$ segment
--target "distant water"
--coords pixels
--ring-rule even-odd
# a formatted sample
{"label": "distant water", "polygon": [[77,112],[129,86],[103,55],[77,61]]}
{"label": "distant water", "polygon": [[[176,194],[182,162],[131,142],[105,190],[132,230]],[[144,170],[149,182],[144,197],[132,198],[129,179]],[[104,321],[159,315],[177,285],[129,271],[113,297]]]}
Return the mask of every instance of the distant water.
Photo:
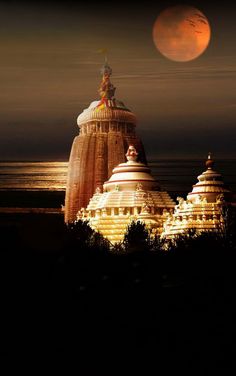
{"label": "distant water", "polygon": [[68,162],[0,162],[0,190],[6,190],[43,191],[65,191],[67,172]]}
{"label": "distant water", "polygon": [[[66,186],[66,182],[68,162],[0,162],[0,190],[27,191],[64,191]],[[205,168],[204,161],[200,160],[183,160],[171,159],[165,160],[149,160],[149,165],[155,178],[159,181],[161,188],[173,193],[178,193],[189,192],[197,181],[197,177]],[[232,191],[236,192],[236,160],[218,160],[216,163],[216,170],[222,173],[225,183],[229,186]]]}

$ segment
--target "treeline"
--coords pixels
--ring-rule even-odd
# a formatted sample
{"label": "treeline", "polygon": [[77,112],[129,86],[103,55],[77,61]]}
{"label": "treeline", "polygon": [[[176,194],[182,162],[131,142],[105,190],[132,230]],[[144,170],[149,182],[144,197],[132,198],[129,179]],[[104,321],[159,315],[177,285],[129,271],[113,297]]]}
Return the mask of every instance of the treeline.
{"label": "treeline", "polygon": [[96,232],[90,227],[88,222],[79,221],[66,227],[64,252],[61,261],[67,271],[67,280],[73,280],[73,284],[78,285],[83,289],[87,285],[96,287],[105,285],[104,281],[112,287],[113,283],[128,286],[142,284],[148,285],[151,289],[155,286],[187,284],[195,282],[202,283],[213,278],[234,278],[234,270],[236,258],[236,241],[235,220],[233,212],[227,212],[227,219],[221,232],[206,232],[199,235],[193,229],[184,235],[180,235],[171,240],[165,240],[157,236],[150,236],[149,231],[142,222],[133,222],[128,226],[123,242],[112,244],[100,234]]}
{"label": "treeline", "polygon": [[[159,237],[152,238],[143,223],[131,223],[121,244],[111,245],[103,236],[92,229],[87,222],[78,222],[68,226],[55,220],[46,222],[44,217],[38,222],[31,218],[32,226],[27,223],[24,227],[4,226],[1,232],[2,241],[0,271],[3,332],[1,336],[0,350],[7,354],[16,352],[33,353],[37,348],[38,354],[45,353],[75,354],[86,369],[91,366],[97,370],[99,364],[92,360],[96,358],[101,362],[100,369],[104,369],[108,359],[113,359],[113,368],[118,366],[117,359],[124,368],[124,355],[130,360],[131,352],[136,353],[132,368],[147,354],[148,364],[158,368],[161,363],[166,367],[170,360],[175,364],[200,366],[201,371],[207,362],[212,373],[212,363],[217,368],[234,360],[232,332],[235,332],[236,250],[235,222],[233,213],[227,213],[227,220],[221,233],[205,233],[198,236],[193,231],[184,236],[179,236],[172,242],[166,243]],[[24,239],[31,237],[39,246],[36,251],[30,248],[32,243],[22,242],[22,228],[25,232]],[[60,248],[53,247],[52,237],[43,237],[48,227]],[[22,338],[26,340],[26,346],[22,346]],[[46,244],[41,251],[41,244]]]}

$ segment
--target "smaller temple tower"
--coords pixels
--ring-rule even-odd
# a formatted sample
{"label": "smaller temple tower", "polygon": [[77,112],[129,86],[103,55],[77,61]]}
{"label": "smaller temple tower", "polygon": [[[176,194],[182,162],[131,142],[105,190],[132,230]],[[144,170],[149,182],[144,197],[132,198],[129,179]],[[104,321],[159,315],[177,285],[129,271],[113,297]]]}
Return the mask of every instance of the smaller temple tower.
{"label": "smaller temple tower", "polygon": [[100,232],[113,243],[115,243],[123,240],[124,234],[129,223],[133,220],[139,220],[145,223],[152,232],[161,234],[166,216],[172,212],[175,204],[167,192],[161,190],[158,183],[151,174],[149,167],[145,164],[137,161],[138,154],[134,146],[130,145],[126,154],[127,162],[120,164],[113,169],[113,173],[109,180],[104,183],[103,188],[103,192],[98,186],[86,209],[78,212],[77,219],[89,220],[90,224],[95,230]]}
{"label": "smaller temple tower", "polygon": [[215,163],[211,156],[210,152],[207,159],[205,163],[207,168],[208,169],[198,176],[198,181],[193,187],[193,191],[188,194],[187,198],[190,202],[194,202],[199,200],[203,200],[205,199],[208,203],[212,202],[216,202],[217,198],[221,195],[224,201],[230,202],[232,195],[230,191],[225,185],[223,181],[222,175],[214,170]]}
{"label": "smaller temple tower", "polygon": [[175,207],[174,214],[167,219],[164,225],[163,237],[171,238],[176,235],[182,234],[190,229],[194,229],[200,233],[207,231],[218,231],[224,226],[224,219],[222,215],[222,207],[231,203],[232,195],[230,191],[224,184],[221,174],[217,172],[213,169],[214,163],[210,152],[209,154],[206,163],[207,170],[198,176],[198,182],[193,187],[192,192],[189,193],[186,200],[180,197],[177,198],[178,203]]}

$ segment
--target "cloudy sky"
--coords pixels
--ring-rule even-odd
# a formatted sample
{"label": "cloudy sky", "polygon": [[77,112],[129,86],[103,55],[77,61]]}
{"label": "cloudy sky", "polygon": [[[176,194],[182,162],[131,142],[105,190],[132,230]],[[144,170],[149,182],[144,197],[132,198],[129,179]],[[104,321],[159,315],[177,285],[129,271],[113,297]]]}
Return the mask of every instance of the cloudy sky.
{"label": "cloudy sky", "polygon": [[121,2],[106,3],[101,1],[83,6],[64,1],[58,3],[9,1],[0,1],[0,159],[10,160],[68,160],[72,140],[78,132],[76,121],[78,114],[94,100],[98,98],[98,89],[100,82],[100,68],[104,59],[97,51],[102,48],[108,48],[109,62],[113,69],[112,81],[117,88],[116,97],[124,102],[138,117],[138,132],[142,138],[149,158],[182,157],[197,157],[204,158],[209,149],[218,157],[236,157],[235,149],[236,139],[236,29],[235,14],[236,6],[227,1],[206,5],[205,1],[191,1],[191,5],[198,7],[207,17],[211,26],[212,37],[208,49],[198,59],[188,62],[173,62],[162,56],[155,46],[152,39],[152,30],[154,22],[161,11],[175,2],[159,1],[154,5],[145,0],[145,5],[134,5]]}

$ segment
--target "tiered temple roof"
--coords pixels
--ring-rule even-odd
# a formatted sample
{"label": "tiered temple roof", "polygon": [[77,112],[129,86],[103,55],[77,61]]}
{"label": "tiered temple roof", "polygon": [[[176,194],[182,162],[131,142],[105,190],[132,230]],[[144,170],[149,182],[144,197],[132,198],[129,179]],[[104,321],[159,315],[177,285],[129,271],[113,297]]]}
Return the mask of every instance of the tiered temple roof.
{"label": "tiered temple roof", "polygon": [[213,170],[214,162],[209,154],[206,163],[207,170],[202,173],[198,178],[198,182],[193,186],[193,190],[188,195],[186,200],[180,197],[177,198],[178,203],[175,207],[174,215],[169,215],[164,225],[163,237],[171,238],[176,235],[183,234],[190,229],[194,229],[200,233],[206,231],[218,231],[223,228],[224,222],[223,207],[229,203],[230,203],[231,195],[230,191],[224,184],[221,174]]}
{"label": "tiered temple roof", "polygon": [[130,145],[126,155],[128,162],[119,164],[114,170],[111,177],[103,186],[103,192],[98,188],[88,204],[86,210],[79,211],[78,218],[88,219],[92,227],[100,232],[112,242],[117,242],[122,240],[126,229],[129,223],[133,220],[140,220],[146,223],[153,231],[162,232],[163,222],[168,214],[172,212],[174,207],[174,202],[170,197],[167,192],[161,191],[158,184],[152,176],[149,167],[145,164],[137,162],[137,153],[135,147]]}
{"label": "tiered temple roof", "polygon": [[217,172],[213,169],[214,165],[214,161],[211,157],[211,153],[209,153],[206,163],[207,170],[202,173],[202,174],[198,176],[198,182],[193,186],[193,190],[188,195],[187,199],[192,202],[198,200],[198,196],[204,199],[205,197],[207,200],[207,202],[215,202],[218,196],[222,194],[226,202],[230,198],[231,194],[230,190],[226,187],[223,181],[221,174]]}

